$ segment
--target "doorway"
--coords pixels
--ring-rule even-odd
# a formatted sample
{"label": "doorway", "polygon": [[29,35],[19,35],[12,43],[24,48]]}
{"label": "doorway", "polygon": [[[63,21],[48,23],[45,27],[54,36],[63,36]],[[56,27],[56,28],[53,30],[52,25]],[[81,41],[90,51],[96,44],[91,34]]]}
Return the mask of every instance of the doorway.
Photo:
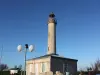
{"label": "doorway", "polygon": [[38,75],[38,64],[35,64],[35,75]]}

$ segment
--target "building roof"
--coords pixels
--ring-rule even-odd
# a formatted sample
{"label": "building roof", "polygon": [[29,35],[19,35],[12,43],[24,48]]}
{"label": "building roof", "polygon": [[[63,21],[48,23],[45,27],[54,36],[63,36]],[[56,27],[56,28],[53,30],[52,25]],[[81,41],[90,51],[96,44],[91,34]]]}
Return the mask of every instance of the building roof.
{"label": "building roof", "polygon": [[59,55],[57,54],[45,54],[47,55],[40,56],[35,58],[29,59],[26,61],[31,60],[38,59],[50,56],[55,55]]}
{"label": "building roof", "polygon": [[19,68],[11,68],[8,70],[19,70]]}
{"label": "building roof", "polygon": [[52,57],[62,59],[74,61],[79,61],[77,59],[73,59],[64,57],[59,55],[58,56],[54,55],[50,56]]}
{"label": "building roof", "polygon": [[79,61],[78,60],[69,58],[63,57],[57,54],[46,54],[48,55],[45,55],[38,57],[26,60],[28,61],[31,60],[38,59],[51,56],[52,57],[63,59],[75,61]]}

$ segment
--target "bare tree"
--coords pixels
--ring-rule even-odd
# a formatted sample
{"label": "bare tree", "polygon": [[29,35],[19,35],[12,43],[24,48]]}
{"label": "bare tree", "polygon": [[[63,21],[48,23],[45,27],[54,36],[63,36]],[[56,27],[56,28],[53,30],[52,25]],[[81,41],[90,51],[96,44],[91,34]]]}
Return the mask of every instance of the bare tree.
{"label": "bare tree", "polygon": [[90,67],[86,67],[86,68],[88,72],[92,70],[92,68]]}
{"label": "bare tree", "polygon": [[8,66],[5,64],[0,64],[0,69],[1,71],[5,69],[8,69]]}
{"label": "bare tree", "polygon": [[19,65],[18,67],[21,72],[22,69],[22,65]]}
{"label": "bare tree", "polygon": [[100,59],[98,59],[93,63],[95,64],[91,64],[91,67],[93,71],[100,71]]}
{"label": "bare tree", "polygon": [[16,70],[18,68],[16,64],[14,67]]}

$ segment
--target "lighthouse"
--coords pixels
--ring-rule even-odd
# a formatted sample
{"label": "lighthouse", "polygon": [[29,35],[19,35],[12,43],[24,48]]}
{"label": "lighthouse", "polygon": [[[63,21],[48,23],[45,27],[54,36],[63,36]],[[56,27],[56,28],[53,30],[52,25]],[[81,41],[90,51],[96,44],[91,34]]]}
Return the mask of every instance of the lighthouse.
{"label": "lighthouse", "polygon": [[52,13],[54,12],[50,13],[48,21],[48,47],[47,54],[56,54],[56,27],[57,21],[56,21],[54,13]]}
{"label": "lighthouse", "polygon": [[34,58],[32,58],[26,61],[26,75],[35,75],[33,74],[38,75],[43,75],[50,74],[54,74],[58,72],[58,73],[60,72],[64,75],[68,74],[66,73],[70,74],[69,73],[73,75],[77,73],[77,61],[79,60],[63,57],[59,55],[61,54],[56,54],[56,29],[57,21],[56,21],[54,13],[50,13],[52,14],[49,14],[48,23],[48,39],[47,37],[48,41],[47,48],[48,46],[47,53],[45,55]]}

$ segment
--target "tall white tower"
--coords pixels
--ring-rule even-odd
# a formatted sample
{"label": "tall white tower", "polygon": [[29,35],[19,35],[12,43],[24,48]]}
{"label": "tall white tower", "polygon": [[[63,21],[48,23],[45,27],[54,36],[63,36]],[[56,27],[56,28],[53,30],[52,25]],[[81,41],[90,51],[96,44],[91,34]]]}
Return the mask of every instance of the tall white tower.
{"label": "tall white tower", "polygon": [[48,23],[48,49],[47,54],[56,54],[56,26],[57,22],[56,21],[55,16],[52,12],[49,16]]}

